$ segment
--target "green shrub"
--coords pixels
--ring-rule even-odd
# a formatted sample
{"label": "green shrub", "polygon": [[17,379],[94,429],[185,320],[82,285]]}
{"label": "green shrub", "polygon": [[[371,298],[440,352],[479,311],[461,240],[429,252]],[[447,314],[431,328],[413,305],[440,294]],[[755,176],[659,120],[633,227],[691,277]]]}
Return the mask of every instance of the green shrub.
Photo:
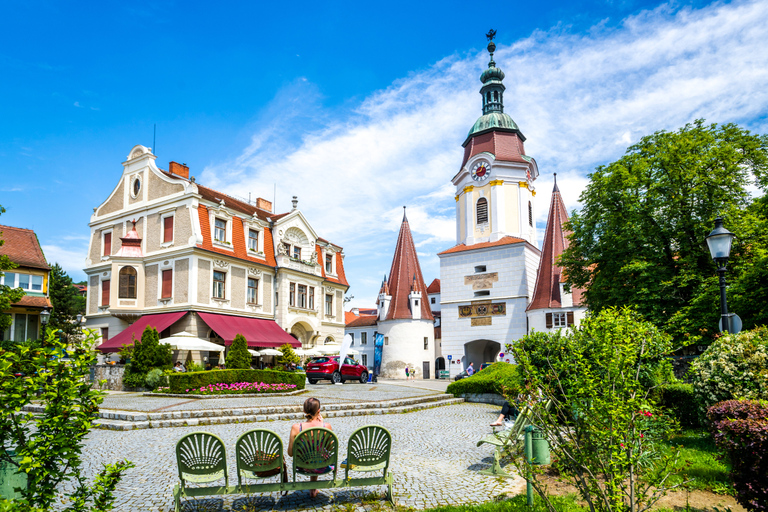
{"label": "green shrub", "polygon": [[226,357],[226,367],[229,369],[249,369],[251,365],[251,355],[248,351],[247,342],[243,335],[237,334],[234,339],[232,344],[230,347]]}
{"label": "green shrub", "polygon": [[205,369],[202,365],[198,364],[193,361],[189,361],[185,366],[187,372],[193,372],[204,371]]}
{"label": "green shrub", "polygon": [[285,344],[278,348],[283,354],[277,358],[277,363],[283,365],[300,364],[301,359],[294,351],[290,344]]}
{"label": "green shrub", "polygon": [[132,388],[136,389],[144,387],[146,375],[135,373],[131,373],[127,371],[123,374],[123,380],[122,380],[124,388]]}
{"label": "green shrub", "polygon": [[169,344],[159,344],[159,334],[155,328],[147,326],[142,334],[141,340],[134,341],[132,348],[120,350],[121,357],[130,357],[130,362],[126,367],[123,382],[125,386],[136,388],[143,387],[145,383],[145,379],[150,370],[157,368],[161,369],[170,369],[172,362],[172,350]]}
{"label": "green shrub", "polygon": [[153,390],[159,386],[161,382],[164,377],[162,369],[156,368],[148,372],[145,378],[144,383],[148,389]]}
{"label": "green shrub", "polygon": [[680,383],[676,384],[665,384],[656,389],[654,397],[657,399],[658,405],[662,407],[684,427],[699,427],[700,423],[693,385],[691,384]]}
{"label": "green shrub", "polygon": [[720,337],[708,347],[706,351],[693,362],[691,370],[693,377],[692,382],[695,393],[700,415],[704,417],[708,408],[721,401],[736,399],[763,400],[768,399],[768,327],[763,326],[750,331]]}
{"label": "green shrub", "polygon": [[240,369],[230,369],[188,373],[180,373],[168,376],[170,393],[185,393],[187,389],[198,388],[212,384],[220,383],[261,382],[268,384],[286,383],[296,385],[298,389],[304,389],[306,380],[304,374],[279,371]]}
{"label": "green shrub", "polygon": [[483,370],[476,373],[474,375],[452,383],[447,387],[447,393],[451,393],[456,396],[469,393],[490,393],[502,395],[506,393],[516,395],[522,391],[522,381],[515,365],[503,362],[497,362]]}

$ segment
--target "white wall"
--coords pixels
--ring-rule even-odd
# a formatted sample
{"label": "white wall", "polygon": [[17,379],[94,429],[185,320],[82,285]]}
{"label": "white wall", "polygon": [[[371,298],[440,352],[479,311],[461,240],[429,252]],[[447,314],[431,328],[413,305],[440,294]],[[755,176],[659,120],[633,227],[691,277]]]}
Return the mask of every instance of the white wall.
{"label": "white wall", "polygon": [[535,331],[540,332],[550,332],[560,328],[546,328],[546,313],[561,313],[571,311],[574,313],[574,325],[578,326],[587,314],[587,309],[584,307],[579,307],[575,308],[554,308],[533,310],[528,312],[529,332]]}
{"label": "white wall", "polygon": [[[378,332],[388,338],[388,344],[384,345],[382,355],[381,378],[405,379],[404,367],[414,367],[418,370],[417,377],[423,379],[423,363],[428,361],[430,370],[429,379],[434,378],[435,347],[433,321],[428,319],[418,320],[392,320],[378,323]],[[428,349],[424,350],[424,337],[428,337]]]}

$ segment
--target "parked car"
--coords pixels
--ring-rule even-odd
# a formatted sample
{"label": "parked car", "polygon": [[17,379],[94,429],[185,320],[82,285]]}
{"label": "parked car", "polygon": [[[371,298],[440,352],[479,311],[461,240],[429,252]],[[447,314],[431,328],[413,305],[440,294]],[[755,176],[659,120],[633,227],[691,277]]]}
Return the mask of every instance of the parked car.
{"label": "parked car", "polygon": [[469,376],[466,370],[463,371],[454,377],[455,382],[456,381],[460,380]]}
{"label": "parked car", "polygon": [[492,365],[494,363],[489,362],[481,364],[480,369],[477,371],[481,371],[488,367]]}
{"label": "parked car", "polygon": [[339,356],[325,356],[312,359],[307,365],[306,370],[307,377],[310,384],[315,384],[320,380],[330,380],[333,384],[350,380],[355,380],[361,383],[366,383],[368,380],[368,371],[367,367],[356,363],[352,358],[346,357],[340,372],[339,369]]}

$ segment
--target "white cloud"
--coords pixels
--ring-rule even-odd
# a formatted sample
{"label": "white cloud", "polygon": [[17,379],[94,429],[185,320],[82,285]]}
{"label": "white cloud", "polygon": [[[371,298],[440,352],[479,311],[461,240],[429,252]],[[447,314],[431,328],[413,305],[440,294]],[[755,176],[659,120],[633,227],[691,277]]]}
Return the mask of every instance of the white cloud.
{"label": "white cloud", "polygon": [[[763,49],[768,36],[768,2],[752,1],[678,9],[668,4],[626,19],[613,28],[603,21],[583,33],[569,33],[561,27],[537,31],[507,47],[500,43],[494,60],[506,73],[505,107],[527,137],[526,150],[539,164],[537,223],[543,230],[555,171],[569,211],[575,207],[592,168],[620,157],[626,146],[659,129],[673,130],[700,117],[713,122],[739,122],[756,131],[766,131],[765,112],[768,102],[768,53]],[[205,169],[203,182],[242,196],[246,190],[271,199],[273,183],[278,183],[278,209],[287,210],[290,195],[298,195],[301,208],[320,234],[345,247],[347,273],[357,305],[369,306],[374,302],[380,275],[388,271],[402,215],[401,207],[406,204],[412,232],[421,253],[432,254],[455,243],[454,189],[449,182],[460,166],[464,136],[480,113],[479,74],[487,64],[487,52],[448,56],[422,72],[414,73],[373,94],[356,106],[333,110],[323,109],[318,88],[303,78],[287,88],[263,114],[249,146],[236,159]],[[440,272],[437,257],[422,260],[423,273],[428,282]]]}
{"label": "white cloud", "polygon": [[87,245],[84,247],[78,247],[71,244],[57,245],[50,244],[41,246],[47,261],[51,264],[58,263],[71,278],[76,282],[86,279],[86,276],[82,269],[85,265],[85,261],[87,253]]}

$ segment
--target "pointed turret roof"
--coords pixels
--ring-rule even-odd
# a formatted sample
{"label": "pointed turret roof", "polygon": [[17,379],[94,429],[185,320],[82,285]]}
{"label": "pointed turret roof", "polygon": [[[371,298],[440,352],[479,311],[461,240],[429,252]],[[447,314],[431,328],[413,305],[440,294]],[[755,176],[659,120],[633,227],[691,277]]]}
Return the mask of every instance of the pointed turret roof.
{"label": "pointed turret roof", "polygon": [[133,225],[132,229],[125,237],[121,237],[120,239],[122,243],[121,247],[114,256],[117,257],[142,257],[143,255],[141,245],[142,241],[136,229],[136,220],[132,220]]}
{"label": "pointed turret roof", "polygon": [[389,276],[388,287],[392,297],[386,320],[403,319],[412,319],[409,301],[409,295],[412,289],[422,293],[422,299],[419,305],[421,309],[421,319],[434,320],[428,303],[426,289],[407,218],[405,212],[401,226]]}
{"label": "pointed turret roof", "polygon": [[[560,283],[565,281],[563,269],[557,263],[558,258],[569,245],[568,237],[571,233],[562,226],[568,221],[568,215],[556,182],[556,173],[555,175],[555,184],[553,190],[538,273],[533,298],[527,309],[528,310],[562,307],[562,299],[560,291]],[[580,306],[582,302],[582,296],[583,290],[578,288],[572,288],[571,292],[574,306]]]}

